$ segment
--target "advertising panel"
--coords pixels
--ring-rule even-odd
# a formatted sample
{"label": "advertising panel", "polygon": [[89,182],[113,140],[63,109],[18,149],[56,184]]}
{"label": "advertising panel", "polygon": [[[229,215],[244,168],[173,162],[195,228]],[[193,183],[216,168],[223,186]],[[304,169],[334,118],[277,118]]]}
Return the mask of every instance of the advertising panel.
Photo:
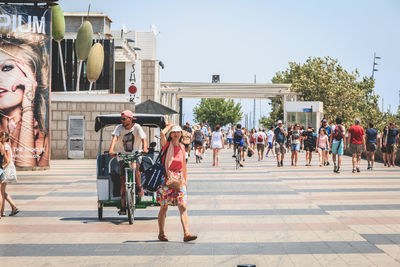
{"label": "advertising panel", "polygon": [[0,5],[0,131],[1,129],[0,140],[5,143],[8,135],[14,162],[17,167],[44,167],[49,166],[50,154],[49,100],[50,90],[50,56],[51,34],[51,11],[48,7],[38,6],[10,5]]}

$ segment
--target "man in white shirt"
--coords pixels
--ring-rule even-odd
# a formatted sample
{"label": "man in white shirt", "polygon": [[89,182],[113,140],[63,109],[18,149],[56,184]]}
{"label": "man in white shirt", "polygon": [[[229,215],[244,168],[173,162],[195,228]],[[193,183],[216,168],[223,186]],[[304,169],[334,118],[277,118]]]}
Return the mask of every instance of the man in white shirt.
{"label": "man in white shirt", "polygon": [[268,145],[268,149],[266,155],[267,158],[269,153],[271,150],[272,155],[275,156],[274,153],[273,146],[274,128],[272,125],[267,133],[267,135],[268,141],[267,139]]}
{"label": "man in white shirt", "polygon": [[[109,153],[112,156],[116,154],[115,149],[116,147],[118,152],[125,154],[134,154],[135,152],[142,151],[145,153],[148,153],[146,136],[142,128],[139,124],[133,122],[134,118],[133,114],[130,110],[126,110],[121,113],[121,124],[116,127],[112,134],[112,141],[110,146]],[[125,183],[125,168],[130,166],[126,166],[122,160],[119,160],[118,162],[121,181],[121,187],[120,191],[121,197],[121,209],[119,212],[120,215],[126,215]],[[141,186],[141,182],[139,168],[139,164],[137,161],[135,171],[135,177],[136,185],[139,190],[138,196],[140,197],[143,196],[143,189]]]}
{"label": "man in white shirt", "polygon": [[267,138],[265,133],[264,132],[262,128],[259,128],[259,130],[256,134],[255,136],[256,140],[257,149],[258,153],[258,161],[262,161],[263,160],[264,150],[266,146],[266,138]]}

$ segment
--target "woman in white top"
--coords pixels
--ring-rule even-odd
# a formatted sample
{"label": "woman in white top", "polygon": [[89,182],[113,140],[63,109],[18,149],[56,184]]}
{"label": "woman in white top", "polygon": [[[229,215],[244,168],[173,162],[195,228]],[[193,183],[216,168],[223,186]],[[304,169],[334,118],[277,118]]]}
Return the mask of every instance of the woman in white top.
{"label": "woman in white top", "polygon": [[6,191],[6,187],[8,182],[7,176],[11,171],[13,175],[16,175],[15,171],[15,167],[13,163],[12,157],[12,153],[10,145],[8,144],[9,138],[9,134],[4,131],[0,131],[0,141],[1,145],[0,152],[3,156],[2,162],[1,163],[1,167],[4,172],[1,176],[1,188],[0,203],[1,217],[5,217],[5,204],[6,200],[11,206],[12,210],[9,216],[13,216],[17,214],[19,210],[13,201],[11,197]]}
{"label": "woman in white top", "polygon": [[212,134],[211,142],[211,146],[213,150],[213,166],[219,166],[219,153],[221,148],[224,148],[224,144],[222,134],[220,131],[220,125],[217,125],[214,132]]}
{"label": "woman in white top", "polygon": [[329,143],[327,133],[325,129],[321,127],[320,130],[320,132],[317,139],[316,146],[316,150],[318,151],[319,155],[320,167],[325,166],[327,161],[329,148]]}

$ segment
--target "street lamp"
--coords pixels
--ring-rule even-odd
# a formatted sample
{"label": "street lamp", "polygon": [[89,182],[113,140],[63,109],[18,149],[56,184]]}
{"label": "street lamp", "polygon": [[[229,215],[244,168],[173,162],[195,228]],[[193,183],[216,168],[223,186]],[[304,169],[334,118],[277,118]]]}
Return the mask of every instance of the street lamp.
{"label": "street lamp", "polygon": [[376,56],[376,54],[374,51],[374,56],[373,67],[371,79],[372,78],[373,80],[374,76],[374,72],[377,71],[379,70],[375,67],[379,64],[377,62],[376,64],[376,59],[381,59],[381,57]]}

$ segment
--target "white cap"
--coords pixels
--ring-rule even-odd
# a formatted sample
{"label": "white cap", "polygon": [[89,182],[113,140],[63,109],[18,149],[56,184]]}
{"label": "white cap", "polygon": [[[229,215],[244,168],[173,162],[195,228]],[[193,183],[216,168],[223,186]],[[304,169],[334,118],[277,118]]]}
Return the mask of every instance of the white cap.
{"label": "white cap", "polygon": [[182,130],[182,128],[180,126],[176,125],[172,127],[170,131],[171,132],[181,132]]}
{"label": "white cap", "polygon": [[278,119],[277,124],[282,124],[282,122],[283,121],[279,120]]}

